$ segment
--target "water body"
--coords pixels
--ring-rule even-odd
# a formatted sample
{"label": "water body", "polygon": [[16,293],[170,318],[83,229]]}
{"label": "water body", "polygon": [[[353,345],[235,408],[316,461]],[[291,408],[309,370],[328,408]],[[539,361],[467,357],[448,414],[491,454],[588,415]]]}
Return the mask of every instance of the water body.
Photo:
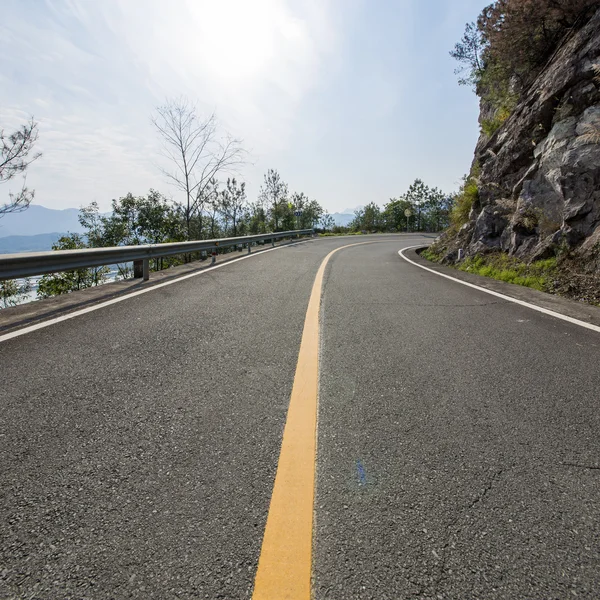
{"label": "water body", "polygon": [[[28,278],[32,289],[25,295],[21,297],[17,303],[19,305],[29,303],[38,300],[37,292],[40,280],[42,279],[42,276],[33,276]],[[111,268],[105,279],[101,285],[123,279],[122,275],[123,265],[121,271],[116,265],[108,267]],[[124,266],[128,267],[130,272],[132,273],[133,263],[125,263]],[[24,284],[26,280],[24,279],[17,279],[20,285]]]}

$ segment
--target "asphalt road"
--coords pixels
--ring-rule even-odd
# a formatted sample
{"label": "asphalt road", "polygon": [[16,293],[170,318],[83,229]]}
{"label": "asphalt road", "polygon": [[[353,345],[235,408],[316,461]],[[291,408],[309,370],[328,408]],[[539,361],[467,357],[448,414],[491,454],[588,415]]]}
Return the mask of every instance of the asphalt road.
{"label": "asphalt road", "polygon": [[[316,600],[428,598],[600,598],[600,335],[454,283],[405,263],[396,251],[423,241],[415,236],[376,236],[373,244],[346,248],[333,256],[325,273],[321,335],[319,417],[312,586]],[[48,600],[126,598],[251,598],[311,286],[321,261],[334,248],[368,238],[337,238],[311,241],[253,257],[0,344],[0,598]]]}

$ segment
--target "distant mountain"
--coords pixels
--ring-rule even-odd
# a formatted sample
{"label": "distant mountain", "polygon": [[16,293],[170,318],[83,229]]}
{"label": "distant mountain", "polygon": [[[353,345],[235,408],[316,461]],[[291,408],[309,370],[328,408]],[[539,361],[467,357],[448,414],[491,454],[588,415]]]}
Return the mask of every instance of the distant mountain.
{"label": "distant mountain", "polygon": [[24,252],[34,252],[51,250],[54,243],[65,234],[54,232],[28,236],[23,236],[19,235],[0,237],[0,254],[6,254]]}
{"label": "distant mountain", "polygon": [[80,233],[84,231],[80,225],[77,218],[79,213],[78,209],[72,208],[61,210],[50,209],[39,205],[32,205],[24,211],[17,213],[11,213],[0,218],[0,237],[15,236],[36,236],[40,234],[52,234],[56,232],[67,232]]}
{"label": "distant mountain", "polygon": [[355,212],[363,209],[364,207],[363,205],[359,205],[353,208],[348,208],[340,212],[343,214],[349,214],[354,215]]}
{"label": "distant mountain", "polygon": [[336,225],[343,226],[347,226],[354,218],[354,214],[344,213],[332,213],[331,215],[333,218]]}

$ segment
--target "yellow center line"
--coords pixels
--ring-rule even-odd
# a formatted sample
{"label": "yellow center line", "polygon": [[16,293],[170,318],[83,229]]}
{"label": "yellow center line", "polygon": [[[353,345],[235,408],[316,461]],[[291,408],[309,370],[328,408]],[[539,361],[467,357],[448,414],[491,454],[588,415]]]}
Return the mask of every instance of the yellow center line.
{"label": "yellow center line", "polygon": [[362,242],[337,248],[328,254],[321,264],[314,282],[308,306],[277,470],[254,587],[253,600],[310,600],[311,591],[313,510],[315,478],[316,438],[319,363],[319,317],[324,273],[331,256],[344,248],[375,242]]}

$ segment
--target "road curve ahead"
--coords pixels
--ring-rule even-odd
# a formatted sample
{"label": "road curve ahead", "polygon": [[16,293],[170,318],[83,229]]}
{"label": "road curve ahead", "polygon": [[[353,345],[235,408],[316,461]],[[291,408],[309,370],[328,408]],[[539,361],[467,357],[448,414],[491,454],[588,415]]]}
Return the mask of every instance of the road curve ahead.
{"label": "road curve ahead", "polygon": [[[600,334],[457,284],[412,266],[397,255],[399,249],[429,240],[411,234],[313,240],[263,253],[0,343],[0,599],[211,598],[260,598],[269,585],[284,585],[270,597],[318,600],[428,598],[600,598],[600,369]],[[306,454],[306,399],[312,394],[310,363],[319,371],[316,451]],[[277,571],[304,566],[298,587],[275,582]],[[290,558],[272,550],[278,539],[289,549],[301,538],[304,550]],[[289,492],[307,472],[310,494]],[[302,495],[314,510],[289,508]],[[321,264],[330,255],[319,287],[314,283]],[[269,551],[281,565],[268,570]],[[314,305],[314,286],[319,288],[320,304]]]}

